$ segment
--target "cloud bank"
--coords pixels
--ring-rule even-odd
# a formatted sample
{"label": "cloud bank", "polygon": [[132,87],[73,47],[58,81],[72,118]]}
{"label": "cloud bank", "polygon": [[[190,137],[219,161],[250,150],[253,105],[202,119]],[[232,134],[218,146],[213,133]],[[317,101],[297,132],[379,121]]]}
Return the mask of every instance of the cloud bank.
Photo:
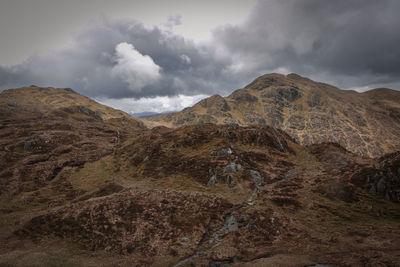
{"label": "cloud bank", "polygon": [[[239,25],[223,25],[215,28],[210,41],[197,43],[174,33],[173,26],[183,23],[180,16],[170,17],[166,24],[159,27],[146,27],[138,21],[105,19],[83,30],[75,39],[73,45],[61,50],[33,56],[17,66],[0,66],[0,90],[32,84],[60,87],[70,87],[83,94],[128,111],[167,111],[158,99],[174,99],[171,103],[184,102],[182,96],[196,99],[216,93],[226,95],[262,74],[272,72],[288,73],[293,72],[346,89],[355,88],[360,91],[375,87],[389,87],[400,90],[400,15],[400,0],[344,0],[330,1],[308,0],[265,0],[258,3],[245,22]],[[130,103],[142,108],[129,108],[126,103]],[[182,107],[174,104],[171,109]]]}

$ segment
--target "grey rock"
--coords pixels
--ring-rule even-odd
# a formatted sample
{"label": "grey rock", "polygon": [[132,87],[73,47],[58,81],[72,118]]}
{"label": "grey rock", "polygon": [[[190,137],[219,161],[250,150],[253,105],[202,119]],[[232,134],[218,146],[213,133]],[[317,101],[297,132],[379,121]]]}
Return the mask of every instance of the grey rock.
{"label": "grey rock", "polygon": [[264,179],[260,174],[259,172],[254,170],[250,170],[250,174],[253,180],[253,182],[257,185],[255,186],[260,186],[264,181]]}
{"label": "grey rock", "polygon": [[231,122],[226,125],[230,128],[234,128],[234,129],[240,126],[238,124],[234,122]]}
{"label": "grey rock", "polygon": [[386,187],[386,183],[384,179],[382,178],[381,178],[378,183],[377,186],[377,193],[384,195],[383,194],[385,193]]}
{"label": "grey rock", "polygon": [[385,164],[385,162],[383,161],[378,163],[377,163],[373,166],[377,169],[379,169],[384,168]]}
{"label": "grey rock", "polygon": [[228,175],[226,179],[226,183],[228,184],[230,188],[233,188],[235,186],[235,182],[233,180],[232,176]]}
{"label": "grey rock", "polygon": [[293,168],[292,170],[290,170],[286,173],[285,178],[288,180],[294,178],[296,176],[296,172]]}
{"label": "grey rock", "polygon": [[223,148],[223,149],[216,151],[212,151],[211,154],[213,156],[227,156],[232,154],[232,150],[229,148]]}
{"label": "grey rock", "polygon": [[10,107],[16,107],[19,105],[16,103],[8,103],[7,105]]}
{"label": "grey rock", "polygon": [[27,151],[31,151],[33,147],[32,146],[32,141],[25,141],[24,144],[24,150]]}
{"label": "grey rock", "polygon": [[235,173],[235,172],[240,170],[243,167],[239,164],[237,164],[233,162],[234,163],[232,163],[228,165],[224,168],[224,173]]}
{"label": "grey rock", "polygon": [[89,115],[94,114],[94,112],[88,108],[84,106],[80,106],[79,105],[78,110],[80,113],[85,113],[83,114]]}
{"label": "grey rock", "polygon": [[207,183],[208,188],[209,187],[214,185],[216,182],[216,180],[217,178],[215,174],[214,175],[213,174]]}
{"label": "grey rock", "polygon": [[149,156],[146,156],[143,160],[144,164],[145,163],[149,161]]}
{"label": "grey rock", "polygon": [[181,242],[186,243],[190,241],[190,238],[186,237],[182,237],[181,240]]}

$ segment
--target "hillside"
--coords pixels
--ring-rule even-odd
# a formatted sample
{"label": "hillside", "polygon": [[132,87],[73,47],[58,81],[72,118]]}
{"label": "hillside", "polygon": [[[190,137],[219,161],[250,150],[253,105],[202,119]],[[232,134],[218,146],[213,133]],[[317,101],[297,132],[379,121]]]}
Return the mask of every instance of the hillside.
{"label": "hillside", "polygon": [[122,118],[128,119],[132,122],[136,121],[139,125],[141,123],[135,120],[129,115],[122,111],[114,109],[96,102],[89,98],[79,94],[68,88],[53,88],[51,87],[43,88],[32,85],[32,86],[23,88],[4,90],[0,95],[0,107],[2,110],[2,114],[9,112],[16,114],[16,112],[20,113],[39,113],[43,116],[56,112],[82,113],[88,115],[92,115],[100,118],[103,120]]}
{"label": "hillside", "polygon": [[16,193],[9,201],[2,201],[0,230],[2,241],[0,262],[16,265],[31,262],[88,266],[108,265],[133,266],[219,266],[226,264],[233,266],[303,266],[326,263],[342,266],[383,265],[395,266],[399,261],[400,219],[399,203],[400,157],[397,153],[378,160],[357,157],[335,144],[312,145],[308,150],[296,143],[284,132],[268,127],[219,126],[206,124],[199,126],[189,126],[177,129],[155,128],[128,139],[112,153],[98,160],[86,163],[79,168],[65,167],[53,178],[41,187]]}
{"label": "hillside", "polygon": [[96,160],[112,152],[115,146],[132,136],[145,129],[142,123],[125,113],[100,104],[69,89],[41,88],[33,86],[29,87],[3,91],[0,96],[0,195],[4,197],[13,195],[20,192],[35,190],[49,183],[63,168],[71,166],[82,166],[85,162]]}
{"label": "hillside", "polygon": [[[0,266],[306,266],[320,264],[333,264],[339,266],[396,266],[400,261],[400,152],[374,159],[359,156],[334,143],[314,144],[306,147],[298,143],[283,130],[264,125],[240,126],[236,124],[220,125],[211,124],[189,125],[176,128],[156,127],[148,130],[137,120],[122,112],[101,105],[68,89],[30,87],[5,91],[0,96]],[[393,95],[378,101],[394,99]]]}
{"label": "hillside", "polygon": [[150,127],[161,125],[172,127],[205,123],[225,124],[236,123],[243,126],[255,124],[272,126],[283,130],[301,144],[307,145],[325,142],[336,142],[348,150],[363,156],[376,157],[389,153],[400,150],[400,101],[400,92],[388,89],[375,89],[364,93],[342,90],[326,84],[316,82],[295,74],[284,75],[276,74],[268,74],[258,78],[244,88],[235,91],[227,97],[216,95],[203,100],[193,106],[177,113],[146,118],[144,122]]}

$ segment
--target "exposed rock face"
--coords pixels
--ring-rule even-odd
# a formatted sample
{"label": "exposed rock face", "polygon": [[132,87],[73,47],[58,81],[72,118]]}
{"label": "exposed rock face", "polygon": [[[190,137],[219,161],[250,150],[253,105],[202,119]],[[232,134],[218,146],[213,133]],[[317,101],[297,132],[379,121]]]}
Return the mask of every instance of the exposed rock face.
{"label": "exposed rock face", "polygon": [[301,144],[307,145],[326,142],[333,142],[338,143],[351,152],[370,157],[377,157],[400,150],[400,92],[387,89],[376,89],[363,93],[342,90],[326,84],[315,82],[295,74],[290,74],[286,76],[277,74],[268,74],[258,78],[244,88],[236,91],[226,98],[216,96],[203,100],[191,108],[186,109],[179,113],[150,117],[145,120],[150,125],[165,125],[171,127],[209,122],[219,124],[236,123],[242,125],[260,124],[273,126],[284,130]]}
{"label": "exposed rock face", "polygon": [[369,193],[373,194],[377,194],[383,196],[387,200],[400,203],[400,152],[396,152],[385,156],[376,160],[378,161],[370,168],[366,168],[361,170],[355,174],[352,178],[353,183],[362,186],[367,189],[369,189]]}

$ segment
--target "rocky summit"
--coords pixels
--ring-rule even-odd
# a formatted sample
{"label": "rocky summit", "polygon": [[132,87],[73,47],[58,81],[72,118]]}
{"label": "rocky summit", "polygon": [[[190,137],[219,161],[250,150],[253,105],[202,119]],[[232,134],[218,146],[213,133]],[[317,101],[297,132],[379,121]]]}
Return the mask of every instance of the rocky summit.
{"label": "rocky summit", "polygon": [[153,117],[144,121],[150,128],[125,113],[99,104],[68,89],[29,87],[4,91],[0,97],[0,266],[399,266],[400,259],[400,152],[394,152],[398,146],[398,93],[385,89],[374,90],[363,94],[341,90],[294,75],[274,75],[261,76],[248,86],[225,98],[214,96],[176,114]]}
{"label": "rocky summit", "polygon": [[177,113],[146,118],[145,122],[151,127],[155,125],[161,125],[172,127],[205,123],[223,124],[234,123],[244,126],[256,124],[261,125],[269,125],[284,130],[299,143],[305,145],[327,142],[337,143],[348,150],[361,156],[378,157],[400,150],[400,92],[383,88],[376,89],[363,93],[339,89],[330,85],[313,81],[295,74],[284,75],[278,74],[267,74],[256,79],[244,88],[235,91],[227,97],[216,95],[203,100],[193,106]]}

